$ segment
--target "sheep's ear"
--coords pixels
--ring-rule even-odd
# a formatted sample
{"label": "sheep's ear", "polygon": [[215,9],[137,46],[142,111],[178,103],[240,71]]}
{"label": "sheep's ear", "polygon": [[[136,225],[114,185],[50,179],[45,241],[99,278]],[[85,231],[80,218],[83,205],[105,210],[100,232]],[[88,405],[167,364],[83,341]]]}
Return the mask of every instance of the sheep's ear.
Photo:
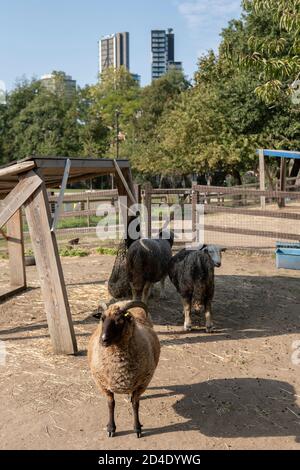
{"label": "sheep's ear", "polygon": [[103,314],[107,309],[108,307],[106,303],[104,302],[100,302],[100,304],[99,304],[96,312],[93,316],[94,318],[99,319],[100,319]]}

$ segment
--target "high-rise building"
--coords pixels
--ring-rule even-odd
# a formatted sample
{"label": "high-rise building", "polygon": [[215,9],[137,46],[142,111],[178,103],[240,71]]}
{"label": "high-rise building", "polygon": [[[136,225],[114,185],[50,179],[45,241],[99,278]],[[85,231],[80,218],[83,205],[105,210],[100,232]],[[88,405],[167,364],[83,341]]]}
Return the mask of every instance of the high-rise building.
{"label": "high-rise building", "polygon": [[71,76],[67,75],[63,72],[53,72],[53,73],[41,76],[41,82],[44,87],[49,91],[55,93],[64,95],[66,100],[71,101],[76,91],[76,80],[73,80]]}
{"label": "high-rise building", "polygon": [[141,86],[141,77],[140,75],[135,73],[131,73],[131,78],[132,76],[133,80],[135,80],[138,85]]}
{"label": "high-rise building", "polygon": [[182,62],[175,62],[175,36],[172,28],[165,30],[152,30],[151,33],[152,66],[152,80],[156,80],[165,74],[169,70],[174,69],[178,70],[182,70]]}
{"label": "high-rise building", "polygon": [[99,71],[100,75],[105,69],[112,67],[116,68],[125,67],[129,72],[130,66],[129,43],[129,35],[128,31],[123,33],[118,33],[107,36],[102,37],[99,42]]}

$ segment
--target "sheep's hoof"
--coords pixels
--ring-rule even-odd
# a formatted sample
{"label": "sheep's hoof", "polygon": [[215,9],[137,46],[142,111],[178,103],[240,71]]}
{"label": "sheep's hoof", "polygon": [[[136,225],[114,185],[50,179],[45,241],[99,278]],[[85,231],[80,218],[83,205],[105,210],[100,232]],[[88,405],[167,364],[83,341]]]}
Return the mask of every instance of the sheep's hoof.
{"label": "sheep's hoof", "polygon": [[210,327],[206,327],[206,332],[209,334],[213,334],[215,331],[215,327],[213,326],[208,326]]}
{"label": "sheep's hoof", "polygon": [[135,428],[134,431],[136,434],[138,439],[142,437],[142,424],[141,427]]}
{"label": "sheep's hoof", "polygon": [[184,330],[185,332],[189,332],[192,331],[192,325],[188,324],[185,324],[184,326]]}
{"label": "sheep's hoof", "polygon": [[111,438],[115,437],[115,431],[108,431],[108,437]]}

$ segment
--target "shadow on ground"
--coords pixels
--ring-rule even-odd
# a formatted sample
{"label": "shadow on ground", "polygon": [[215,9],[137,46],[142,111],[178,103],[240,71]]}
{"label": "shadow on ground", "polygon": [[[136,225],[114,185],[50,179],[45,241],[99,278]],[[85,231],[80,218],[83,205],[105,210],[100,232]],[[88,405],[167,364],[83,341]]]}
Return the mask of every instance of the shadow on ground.
{"label": "shadow on ground", "polygon": [[[219,438],[279,437],[292,436],[300,443],[300,409],[296,402],[296,397],[294,388],[289,383],[273,380],[245,378],[214,380],[197,384],[169,386],[165,387],[166,392],[149,395],[144,399],[156,399],[168,396],[183,395],[173,406],[175,412],[187,421],[182,424],[177,424],[149,430],[144,433],[150,435],[182,431],[198,431],[205,436]],[[162,388],[150,387],[149,392],[160,392]]]}

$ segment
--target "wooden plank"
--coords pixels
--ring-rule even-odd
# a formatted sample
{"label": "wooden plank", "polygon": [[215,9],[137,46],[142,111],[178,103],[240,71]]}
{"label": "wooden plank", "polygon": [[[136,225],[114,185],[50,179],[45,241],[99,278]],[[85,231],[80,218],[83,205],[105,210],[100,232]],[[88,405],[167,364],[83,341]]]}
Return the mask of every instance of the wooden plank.
{"label": "wooden plank", "polygon": [[[286,174],[287,166],[286,164],[287,162],[285,158],[281,158],[280,175],[280,191],[284,192],[286,189]],[[284,198],[280,198],[278,201],[278,204],[280,208],[286,207],[285,206],[285,200]]]}
{"label": "wooden plank", "polygon": [[287,212],[275,211],[264,211],[252,209],[236,208],[229,207],[211,206],[205,206],[205,213],[221,213],[236,214],[249,216],[256,217],[261,217],[276,218],[294,220],[300,220],[300,213]]}
{"label": "wooden plank", "polygon": [[262,191],[253,189],[249,189],[241,187],[222,187],[212,186],[210,187],[202,185],[197,185],[197,191],[204,194],[209,193],[216,193],[216,195],[221,194],[225,196],[228,195],[242,195],[244,194],[250,197],[256,197],[265,196],[271,199],[278,199],[279,197],[294,198],[300,198],[300,192],[292,191]]}
{"label": "wooden plank", "polygon": [[255,236],[262,237],[278,239],[281,238],[281,239],[292,240],[300,241],[300,234],[293,234],[281,232],[264,231],[248,229],[244,229],[233,227],[223,227],[211,225],[205,225],[205,231],[217,232],[231,234],[235,234]]}
{"label": "wooden plank", "polygon": [[126,180],[123,173],[120,168],[116,160],[114,160],[114,165],[118,175],[121,180],[122,183],[133,205],[137,203],[137,200],[134,194],[134,192],[132,192],[130,187]]}
{"label": "wooden plank", "polygon": [[48,325],[53,347],[55,353],[60,354],[73,354],[77,352],[76,340],[71,315],[63,273],[59,256],[55,233],[50,231],[51,217],[47,195],[44,183],[25,203],[25,211],[30,233],[40,279],[42,293],[45,304]]}
{"label": "wooden plank", "polygon": [[26,174],[26,178],[22,179],[8,195],[0,204],[0,228],[8,222],[9,220],[21,207],[26,201],[42,183],[41,178],[33,171],[31,171]]}
{"label": "wooden plank", "polygon": [[146,183],[145,187],[144,188],[144,205],[146,209],[147,213],[146,214],[146,234],[145,234],[147,238],[151,238],[152,234],[152,186],[150,183]]}
{"label": "wooden plank", "polygon": [[[102,169],[114,171],[114,160],[110,159],[105,159],[75,158],[71,158],[72,166],[72,170],[80,169],[91,173],[95,170]],[[49,158],[43,158],[33,157],[37,168],[43,169],[43,172],[48,169],[63,170],[65,167],[66,157]],[[118,160],[118,164],[120,168],[130,168],[129,160]]]}
{"label": "wooden plank", "polygon": [[4,238],[7,240],[8,237],[7,236],[3,229],[0,229],[0,233],[3,237]]}
{"label": "wooden plank", "polygon": [[[259,150],[259,171],[260,187],[260,191],[264,191],[266,190],[265,173],[265,159],[263,150]],[[266,206],[266,198],[265,196],[261,196],[260,201],[261,199],[261,209],[264,210],[265,210]]]}
{"label": "wooden plank", "polygon": [[8,176],[12,176],[20,174],[31,170],[35,167],[35,163],[33,161],[29,161],[31,162],[17,163],[14,165],[4,168],[0,169],[0,178]]}
{"label": "wooden plank", "polygon": [[55,231],[62,207],[64,196],[65,191],[67,186],[68,179],[71,166],[71,160],[67,158],[66,162],[63,178],[60,191],[56,205],[55,212],[53,218],[51,230],[52,232],[56,232]]}
{"label": "wooden plank", "polygon": [[9,257],[10,275],[10,282],[12,287],[21,286],[26,287],[25,259],[24,254],[24,245],[22,223],[22,214],[20,208],[12,217],[7,224],[8,248]]}
{"label": "wooden plank", "polygon": [[[85,192],[70,194],[65,194],[64,197],[63,201],[64,203],[71,202],[79,202],[86,201],[88,195],[90,201],[106,200],[110,200],[113,197],[118,197],[118,191],[116,190],[105,190],[103,191],[89,192]],[[49,196],[49,202],[52,203],[57,202],[58,198],[58,196]]]}
{"label": "wooden plank", "polygon": [[197,228],[197,211],[198,197],[198,193],[196,189],[197,184],[195,183],[193,183],[192,196],[192,224],[193,242],[195,243],[197,239],[197,232],[196,234]]}
{"label": "wooden plank", "polygon": [[26,290],[26,286],[18,286],[11,289],[10,289],[0,294],[0,302],[6,301],[7,300],[12,297],[25,291]]}

